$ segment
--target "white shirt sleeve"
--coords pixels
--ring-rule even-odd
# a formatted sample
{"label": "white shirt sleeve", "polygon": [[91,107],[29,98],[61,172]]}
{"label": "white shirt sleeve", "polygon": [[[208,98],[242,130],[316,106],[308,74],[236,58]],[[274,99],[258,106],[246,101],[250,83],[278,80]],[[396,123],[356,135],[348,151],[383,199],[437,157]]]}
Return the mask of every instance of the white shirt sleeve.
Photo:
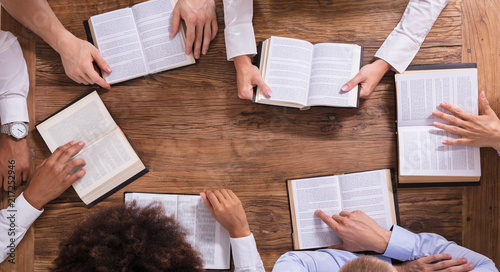
{"label": "white shirt sleeve", "polygon": [[388,63],[398,72],[404,72],[411,62],[417,53],[426,36],[432,27],[434,23],[443,9],[450,0],[410,0],[410,1],[400,21],[396,27],[391,33],[376,53],[375,57],[382,59]]}
{"label": "white shirt sleeve", "polygon": [[1,124],[11,123],[15,121],[28,122],[29,120],[27,105],[27,96],[29,89],[29,80],[26,63],[19,43],[14,35],[9,32],[0,31],[0,114]]}
{"label": "white shirt sleeve", "polygon": [[451,255],[453,259],[465,257],[469,263],[473,263],[475,267],[474,271],[499,271],[495,268],[495,264],[488,258],[480,254],[455,244],[454,242],[448,241],[443,237],[439,235],[430,233],[425,233],[415,234],[396,225],[394,225],[387,249],[384,254],[385,256],[402,261],[409,261],[439,253],[447,253]]}
{"label": "white shirt sleeve", "polygon": [[239,238],[230,238],[230,241],[232,248],[233,257],[235,272],[265,272],[265,270],[262,261],[258,252],[255,240],[253,234],[248,235],[250,236]]}
{"label": "white shirt sleeve", "polygon": [[253,25],[252,26],[253,8],[253,0],[223,0],[224,7],[225,35],[226,51],[228,60],[233,60],[234,57],[245,55],[249,55],[253,56],[257,53]]}
{"label": "white shirt sleeve", "polygon": [[36,219],[42,214],[43,210],[38,210],[29,204],[24,197],[23,193],[21,193],[12,205],[12,204],[5,209],[0,210],[0,262],[3,262],[17,246],[24,236],[26,232]]}

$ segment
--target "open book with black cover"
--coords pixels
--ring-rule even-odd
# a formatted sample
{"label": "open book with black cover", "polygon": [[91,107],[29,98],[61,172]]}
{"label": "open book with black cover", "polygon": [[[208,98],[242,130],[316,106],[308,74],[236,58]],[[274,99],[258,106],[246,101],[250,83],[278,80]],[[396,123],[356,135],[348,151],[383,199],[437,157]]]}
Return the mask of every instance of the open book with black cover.
{"label": "open book with black cover", "polygon": [[230,270],[230,236],[226,229],[215,220],[206,207],[202,198],[198,195],[190,195],[168,194],[127,192],[125,195],[125,203],[135,201],[138,205],[143,207],[156,203],[162,205],[167,215],[175,218],[186,231],[186,241],[201,253],[205,269],[217,269]]}
{"label": "open book with black cover", "polygon": [[304,40],[272,36],[260,44],[259,49],[258,64],[263,78],[273,92],[270,98],[266,97],[260,88],[255,89],[253,100],[256,103],[299,108],[305,110],[312,106],[321,106],[355,108],[359,107],[359,85],[348,92],[342,92],[341,87],[350,80],[359,72],[363,58],[363,47],[355,44],[325,43],[312,44]]}
{"label": "open book with black cover", "polygon": [[399,224],[399,214],[397,202],[395,179],[390,169],[370,171],[346,174],[287,180],[287,185],[292,225],[293,248],[297,250],[327,247],[343,243],[342,241],[331,228],[315,215],[315,210],[320,209],[329,215],[337,214],[342,210],[350,212],[357,210],[363,211],[385,229],[389,229],[395,224]]}
{"label": "open book with black cover", "polygon": [[440,102],[446,102],[474,115],[478,115],[478,88],[476,63],[466,63],[462,64],[447,64],[410,66],[405,73],[395,75],[396,83],[397,107],[397,132],[398,136],[399,184],[439,185],[459,183],[463,185],[469,184],[478,184],[481,175],[480,154],[480,148],[461,145],[449,146],[442,144],[443,140],[460,138],[460,136],[434,127],[432,123],[437,122],[447,123],[444,120],[434,117],[431,112],[436,109],[451,114],[440,106]]}
{"label": "open book with black cover", "polygon": [[116,10],[93,16],[89,20],[84,22],[88,40],[98,48],[102,56],[111,67],[112,73],[108,74],[102,71],[103,78],[110,84],[118,83],[123,81],[196,63],[192,52],[189,56],[185,54],[185,34],[182,26],[175,37],[170,37],[170,31],[173,9],[177,0],[150,0],[130,7]]}
{"label": "open book with black cover", "polygon": [[84,203],[90,207],[101,201],[107,197],[148,172],[148,168],[144,164],[128,139],[112,117],[96,91],[92,91],[79,98],[35,126],[52,153],[59,147],[71,141],[84,141],[86,145],[75,157],[84,159],[86,163],[84,167],[86,175],[74,183],[73,187]]}

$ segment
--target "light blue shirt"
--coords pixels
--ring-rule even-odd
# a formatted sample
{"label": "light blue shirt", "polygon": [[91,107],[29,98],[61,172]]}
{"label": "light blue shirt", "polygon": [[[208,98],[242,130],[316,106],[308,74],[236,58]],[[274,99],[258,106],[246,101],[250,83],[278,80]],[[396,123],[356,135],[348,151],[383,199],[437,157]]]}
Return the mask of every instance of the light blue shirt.
{"label": "light blue shirt", "polygon": [[[448,241],[440,235],[428,233],[415,234],[394,224],[392,231],[391,237],[387,248],[383,255],[375,255],[374,257],[391,262],[391,258],[401,261],[409,261],[439,253],[448,253],[454,258],[465,257],[469,263],[473,263],[475,267],[474,271],[498,271],[493,262],[489,259],[482,255]],[[310,272],[321,271],[337,271],[346,263],[363,255],[340,250],[330,249],[325,249],[316,251],[294,251],[283,254],[274,265],[273,272],[290,271],[306,271]]]}

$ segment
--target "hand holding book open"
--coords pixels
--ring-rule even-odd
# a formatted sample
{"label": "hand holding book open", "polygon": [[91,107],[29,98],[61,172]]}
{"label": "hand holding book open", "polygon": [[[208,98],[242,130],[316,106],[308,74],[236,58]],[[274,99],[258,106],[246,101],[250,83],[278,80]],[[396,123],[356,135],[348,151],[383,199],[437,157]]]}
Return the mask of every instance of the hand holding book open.
{"label": "hand holding book open", "polygon": [[253,96],[254,88],[256,86],[263,90],[263,94],[267,97],[270,97],[272,93],[271,90],[262,77],[260,70],[256,66],[252,64],[250,56],[246,55],[234,57],[234,64],[236,69],[237,75],[238,97],[241,99],[247,99],[252,100]]}
{"label": "hand holding book open", "polygon": [[483,113],[482,115],[477,116],[466,112],[457,107],[444,102],[439,104],[445,109],[454,114],[454,116],[435,110],[433,111],[433,115],[453,125],[449,125],[438,122],[434,122],[435,127],[460,135],[462,138],[451,140],[444,140],[442,144],[449,145],[463,145],[463,144],[476,147],[492,147],[498,151],[500,151],[500,120],[496,114],[491,108],[483,91],[480,95],[479,103]]}
{"label": "hand holding book open", "polygon": [[246,216],[246,215],[240,200],[231,190],[222,189],[211,192],[213,191],[208,190],[200,194],[212,216],[227,230],[232,238],[239,238],[249,236],[251,233]]}
{"label": "hand holding book open", "polygon": [[179,0],[174,8],[170,35],[174,38],[179,30],[181,18],[186,23],[186,38],[185,51],[186,55],[190,55],[194,45],[194,55],[196,59],[200,59],[200,48],[203,55],[207,54],[210,42],[214,39],[217,33],[218,29],[214,0]]}
{"label": "hand holding book open", "polygon": [[71,141],[71,142],[57,148],[51,156],[42,162],[42,163],[36,170],[31,179],[29,184],[24,193],[25,200],[35,208],[39,210],[46,204],[60,195],[74,183],[85,175],[85,171],[82,167],[87,163],[83,159],[79,158],[71,159],[84,147],[85,143],[81,141],[79,142]]}
{"label": "hand holding book open", "polygon": [[360,97],[365,99],[369,98],[380,81],[385,74],[385,73],[389,71],[391,66],[385,61],[381,59],[377,59],[377,60],[370,64],[363,66],[357,74],[352,79],[342,86],[342,91],[347,92],[351,90],[359,84],[361,85],[360,93]]}

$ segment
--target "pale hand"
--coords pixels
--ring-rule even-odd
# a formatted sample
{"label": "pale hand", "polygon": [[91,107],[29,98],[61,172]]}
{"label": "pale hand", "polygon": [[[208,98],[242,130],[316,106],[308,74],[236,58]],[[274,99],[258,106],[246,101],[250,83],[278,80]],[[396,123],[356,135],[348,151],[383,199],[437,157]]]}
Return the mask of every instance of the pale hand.
{"label": "pale hand", "polygon": [[[28,186],[24,192],[24,196],[27,202],[37,209],[41,209],[46,204],[60,195],[75,182],[85,175],[85,169],[79,169],[85,165],[85,161],[82,158],[70,159],[74,156],[85,146],[84,142],[75,142],[73,141],[56,149],[50,157],[43,161],[41,165],[36,169],[32,177]],[[77,170],[77,173],[72,172]]]}
{"label": "pale hand", "polygon": [[200,56],[200,48],[203,55],[207,54],[211,40],[215,39],[218,29],[217,20],[214,0],[179,0],[174,8],[171,26],[171,32],[170,34],[173,38],[179,30],[181,19],[184,20],[186,27],[186,35],[185,54],[190,55],[194,43],[194,57],[199,60]]}
{"label": "pale hand", "polygon": [[256,66],[252,64],[250,56],[246,55],[234,57],[234,62],[237,74],[238,97],[241,99],[247,99],[252,100],[253,96],[253,90],[256,85],[262,89],[265,96],[270,97],[272,93],[268,85],[264,81],[261,75],[260,71]]}
{"label": "pale hand", "polygon": [[377,59],[377,60],[370,64],[363,66],[354,78],[353,78],[344,85],[342,86],[341,90],[345,92],[349,91],[359,84],[361,84],[360,93],[360,97],[365,99],[369,98],[380,81],[385,74],[391,67],[388,63],[381,59]]}
{"label": "pale hand", "polygon": [[450,254],[442,253],[420,258],[416,260],[412,261],[406,262],[400,265],[395,265],[395,267],[398,272],[425,272],[436,271],[463,272],[470,271],[474,269],[474,264],[468,263],[466,258],[462,258],[452,259],[452,256]]}
{"label": "pale hand", "polygon": [[24,182],[28,180],[30,167],[29,150],[26,138],[19,140],[17,140],[6,134],[0,134],[0,180],[5,191],[9,190],[8,186],[16,187],[20,186]]}
{"label": "pale hand", "polygon": [[248,237],[251,233],[246,216],[246,215],[240,200],[231,190],[221,189],[213,192],[209,190],[200,194],[206,206],[212,215],[229,233],[232,238]]}
{"label": "pale hand", "polygon": [[94,67],[93,62],[95,61],[99,68],[107,73],[111,73],[112,71],[108,64],[102,57],[99,51],[93,45],[86,41],[77,38],[69,33],[60,41],[61,45],[59,51],[64,68],[67,75],[69,77],[77,83],[87,85],[97,84],[103,88],[110,89],[110,85],[100,76]]}
{"label": "pale hand", "polygon": [[379,253],[385,252],[392,232],[381,227],[372,219],[362,211],[347,212],[343,211],[330,217],[321,210],[316,210],[315,214],[333,230],[342,240],[343,244],[332,246],[329,248],[346,250],[351,252],[366,251],[373,251]]}
{"label": "pale hand", "polygon": [[433,115],[448,122],[453,125],[447,125],[436,121],[433,126],[459,135],[463,138],[450,140],[444,140],[442,144],[449,145],[467,145],[477,147],[492,147],[498,151],[500,151],[500,121],[498,117],[489,105],[489,103],[483,91],[480,95],[479,101],[482,111],[482,115],[477,116],[466,112],[457,107],[444,102],[440,106],[454,114],[454,116],[435,110],[433,111]]}

